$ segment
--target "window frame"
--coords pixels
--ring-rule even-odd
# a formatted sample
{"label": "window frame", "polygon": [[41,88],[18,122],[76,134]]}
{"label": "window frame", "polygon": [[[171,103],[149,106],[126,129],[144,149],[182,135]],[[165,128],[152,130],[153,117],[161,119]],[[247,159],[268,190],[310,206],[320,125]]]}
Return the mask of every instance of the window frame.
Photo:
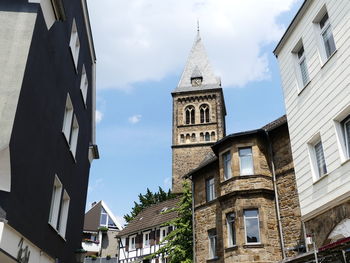
{"label": "window frame", "polygon": [[[318,24],[319,24],[320,28],[320,34],[324,50],[326,59],[327,60],[330,58],[337,49],[336,49],[334,37],[331,25],[329,20],[329,16],[327,11],[322,17]],[[329,55],[328,53],[328,50],[326,46],[325,36],[324,36],[327,32],[329,29],[332,39],[334,47],[334,50],[330,51]],[[327,19],[322,27],[321,26],[321,21],[325,18],[323,17],[327,16]]]}
{"label": "window frame", "polygon": [[[143,247],[146,248],[150,247],[150,232],[152,231],[145,231],[147,232],[143,232]],[[145,238],[148,236],[148,239]],[[149,242],[146,242],[147,241]]]}
{"label": "window frame", "polygon": [[[317,44],[320,61],[322,66],[321,67],[326,64],[326,63],[333,55],[337,50],[337,49],[333,33],[332,26],[330,20],[329,13],[326,7],[326,5],[324,5],[320,10],[313,21],[314,26],[314,30],[317,38]],[[323,35],[328,29],[330,29],[334,46],[334,50],[329,54],[327,54],[327,51]],[[321,26],[321,22],[327,14],[328,18],[322,28]]]}
{"label": "window frame", "polygon": [[[129,251],[137,250],[136,249],[136,234],[134,235],[129,236]],[[135,242],[132,242],[133,241]]]}
{"label": "window frame", "polygon": [[[160,239],[159,237],[160,242],[164,241],[164,240],[167,236],[169,234],[168,231],[168,226],[164,227],[161,227],[160,230]],[[165,231],[165,234],[163,234],[163,231]]]}
{"label": "window frame", "polygon": [[80,50],[80,42],[79,35],[75,18],[73,18],[71,30],[70,40],[69,45],[75,68],[76,72],[77,72],[79,58]]}
{"label": "window frame", "polygon": [[59,222],[60,209],[61,205],[61,201],[63,189],[63,185],[58,176],[56,175],[55,174],[53,188],[51,196],[51,202],[48,222],[53,228],[57,230],[57,229]]}
{"label": "window frame", "polygon": [[217,252],[217,234],[216,229],[211,229],[213,230],[208,231],[208,237],[209,251],[208,249],[209,255],[209,260],[213,259],[217,259],[218,257]]}
{"label": "window frame", "polygon": [[188,107],[187,105],[185,109],[184,124],[187,125],[191,125],[195,124],[195,107],[192,105],[188,105]]}
{"label": "window frame", "polygon": [[199,109],[200,111],[200,123],[209,123],[210,121],[210,108],[208,104],[201,104]]}
{"label": "window frame", "polygon": [[[309,156],[311,169],[312,174],[314,182],[315,182],[327,175],[328,171],[327,170],[327,165],[326,158],[321,137],[319,133],[317,133],[309,140],[308,145]],[[317,159],[317,155],[315,147],[315,146],[320,143],[321,143],[323,156],[326,170],[326,173],[322,174],[320,174],[319,169],[319,164]]]}
{"label": "window frame", "polygon": [[[249,146],[245,147],[239,147],[238,150],[239,161],[240,171],[240,176],[245,176],[254,175],[254,163],[253,152],[253,148],[252,146]],[[242,170],[242,158],[240,157],[247,157],[245,156],[250,156],[251,158],[251,173],[243,173]],[[245,149],[250,149],[251,152],[250,155],[246,155],[242,156],[240,151]]]}
{"label": "window frame", "polygon": [[[232,157],[230,149],[222,154],[223,170],[224,176],[224,180],[228,180],[228,179],[232,178]],[[229,172],[228,174],[227,165],[226,165],[228,161],[229,167]],[[229,160],[224,159],[226,158],[224,157],[229,156]]]}
{"label": "window frame", "polygon": [[64,238],[65,238],[68,220],[69,213],[70,197],[67,192],[68,191],[64,190],[61,202],[60,217],[59,222],[58,229],[57,229],[60,235]]}
{"label": "window frame", "polygon": [[[236,235],[235,226],[236,216],[234,212],[231,212],[226,214],[226,218],[227,234],[227,241],[228,247],[235,247],[236,245]],[[233,219],[229,217],[232,215],[233,215]]]}
{"label": "window frame", "polygon": [[[244,209],[243,212],[244,229],[245,231],[245,244],[248,245],[252,245],[261,244],[261,237],[259,213],[259,209],[255,208],[251,208],[249,209]],[[247,223],[246,219],[257,219],[258,231],[259,236],[258,238],[258,242],[248,242],[247,235]],[[246,216],[245,213],[247,211],[255,211],[257,212],[257,216]]]}
{"label": "window frame", "polygon": [[206,179],[206,201],[208,202],[212,201],[216,199],[215,186],[215,178],[213,177]]}
{"label": "window frame", "polygon": [[85,108],[87,108],[87,99],[89,83],[87,76],[86,69],[85,70],[85,66],[83,63],[82,70],[80,86],[80,89],[84,104]]}
{"label": "window frame", "polygon": [[73,119],[74,110],[71,98],[70,97],[69,92],[67,95],[65,107],[64,116],[63,120],[62,131],[69,145],[71,130]]}

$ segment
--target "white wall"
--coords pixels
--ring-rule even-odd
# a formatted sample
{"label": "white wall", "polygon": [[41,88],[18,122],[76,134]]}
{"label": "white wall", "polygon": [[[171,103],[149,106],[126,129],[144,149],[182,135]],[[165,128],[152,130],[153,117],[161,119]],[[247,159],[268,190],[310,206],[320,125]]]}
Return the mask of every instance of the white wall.
{"label": "white wall", "polygon": [[[345,109],[350,103],[350,0],[314,0],[311,4],[278,55],[283,89],[290,134],[300,202],[303,220],[308,219],[349,197],[350,193],[350,162],[342,162],[335,132],[334,120],[344,108]],[[321,60],[317,40],[319,36],[316,32],[316,25],[312,22],[325,3],[326,5],[337,51],[326,63]],[[312,174],[307,143],[318,132],[321,137],[327,166],[328,174],[319,180],[315,180]],[[303,42],[308,69],[311,82],[298,95],[297,81],[295,63],[291,52],[301,37]]]}
{"label": "white wall", "polygon": [[37,14],[36,13],[16,12],[10,12],[0,11],[0,85],[0,172],[0,190],[6,191],[10,191],[11,183],[10,159],[9,152],[9,144],[20,92],[32,37]]}

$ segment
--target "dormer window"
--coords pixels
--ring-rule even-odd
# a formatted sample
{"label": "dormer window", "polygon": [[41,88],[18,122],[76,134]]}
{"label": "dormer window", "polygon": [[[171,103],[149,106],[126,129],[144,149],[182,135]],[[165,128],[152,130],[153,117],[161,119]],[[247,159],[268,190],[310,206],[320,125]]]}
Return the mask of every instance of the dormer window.
{"label": "dormer window", "polygon": [[197,77],[195,78],[191,78],[191,85],[194,86],[200,86],[202,83],[203,78],[201,77]]}

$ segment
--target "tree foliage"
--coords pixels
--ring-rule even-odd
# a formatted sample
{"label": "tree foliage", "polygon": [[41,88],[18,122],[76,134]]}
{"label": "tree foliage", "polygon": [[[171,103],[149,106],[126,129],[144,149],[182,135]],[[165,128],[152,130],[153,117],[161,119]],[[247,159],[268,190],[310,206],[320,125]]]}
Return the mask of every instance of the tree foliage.
{"label": "tree foliage", "polygon": [[175,197],[175,195],[169,190],[168,192],[164,191],[160,186],[158,192],[154,193],[147,188],[147,190],[145,194],[141,194],[141,192],[138,196],[139,200],[139,202],[134,202],[134,206],[129,214],[124,215],[124,219],[128,222],[129,222],[135,218],[143,209],[155,204],[162,202]]}
{"label": "tree foliage", "polygon": [[[174,230],[168,234],[168,236],[163,240],[161,244],[163,245],[158,251],[148,257],[149,259],[162,255],[168,257],[168,263],[193,263],[193,240],[192,217],[192,195],[189,184],[185,181],[183,188],[183,193],[179,202],[176,208],[173,208],[178,212],[178,217],[164,224],[164,226],[173,226]],[[166,212],[170,212],[174,210],[169,210]]]}

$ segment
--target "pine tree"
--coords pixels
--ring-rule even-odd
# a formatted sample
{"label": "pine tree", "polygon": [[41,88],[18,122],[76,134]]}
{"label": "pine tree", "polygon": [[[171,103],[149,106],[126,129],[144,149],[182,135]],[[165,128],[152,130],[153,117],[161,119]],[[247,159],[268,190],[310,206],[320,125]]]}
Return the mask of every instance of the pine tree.
{"label": "pine tree", "polygon": [[160,186],[158,192],[153,193],[148,187],[145,194],[141,194],[141,193],[138,195],[139,203],[134,201],[134,206],[129,214],[124,215],[124,219],[128,222],[129,222],[135,218],[143,209],[152,205],[155,204],[162,202],[175,197],[175,196],[170,190],[166,193]]}
{"label": "pine tree", "polygon": [[[185,181],[183,188],[183,193],[181,198],[176,208],[173,209],[178,212],[178,217],[164,224],[164,226],[173,226],[174,230],[168,234],[168,235],[162,242],[163,246],[156,252],[148,257],[146,258],[150,259],[156,257],[160,255],[167,255],[169,263],[193,263],[193,240],[192,217],[192,195],[189,184]],[[170,212],[174,210],[169,210],[166,212]]]}

